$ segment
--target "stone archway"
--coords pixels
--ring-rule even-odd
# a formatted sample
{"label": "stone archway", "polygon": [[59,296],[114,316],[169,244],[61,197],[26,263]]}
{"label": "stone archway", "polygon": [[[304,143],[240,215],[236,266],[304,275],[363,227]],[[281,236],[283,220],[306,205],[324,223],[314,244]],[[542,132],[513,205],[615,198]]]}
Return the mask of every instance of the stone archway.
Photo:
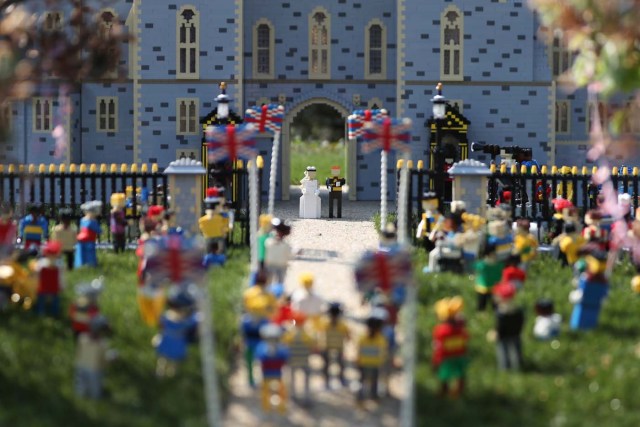
{"label": "stone archway", "polygon": [[281,181],[282,185],[281,196],[282,200],[289,200],[290,196],[289,190],[290,174],[291,126],[295,118],[306,108],[315,104],[324,104],[336,110],[343,118],[345,122],[345,133],[344,137],[347,145],[347,173],[346,178],[349,189],[349,200],[355,200],[356,188],[355,175],[356,161],[356,151],[353,144],[348,141],[346,131],[346,119],[351,112],[342,105],[329,99],[321,97],[313,97],[300,103],[287,112],[284,119],[282,132],[281,169]]}

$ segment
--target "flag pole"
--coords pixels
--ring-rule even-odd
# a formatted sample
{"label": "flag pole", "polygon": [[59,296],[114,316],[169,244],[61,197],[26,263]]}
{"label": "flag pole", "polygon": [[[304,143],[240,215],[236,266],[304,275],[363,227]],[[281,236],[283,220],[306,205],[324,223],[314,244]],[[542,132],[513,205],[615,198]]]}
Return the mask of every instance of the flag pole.
{"label": "flag pole", "polygon": [[258,247],[257,242],[258,204],[257,167],[255,156],[248,166],[249,178],[249,221],[250,243],[250,267],[252,272],[258,272]]}
{"label": "flag pole", "polygon": [[383,230],[385,229],[387,221],[387,185],[388,153],[384,148],[381,152],[381,162],[380,171],[381,175],[380,190],[381,203],[380,216],[380,229]]}
{"label": "flag pole", "polygon": [[280,136],[281,132],[279,130],[275,132],[273,142],[271,160],[269,182],[268,209],[268,214],[272,216],[274,212],[275,194],[276,182],[277,178],[278,160],[279,154]]}
{"label": "flag pole", "polygon": [[199,327],[199,332],[201,357],[207,415],[207,421],[208,427],[217,427],[222,426],[220,399],[218,389],[218,381],[215,363],[216,353],[212,314],[212,304],[206,280],[201,289],[202,294],[200,300],[200,311],[202,318]]}
{"label": "flag pole", "polygon": [[[416,324],[415,320],[417,315],[417,289],[411,278],[411,283],[407,283],[406,308],[403,321],[405,328],[405,342],[403,346],[403,354],[404,398],[401,404],[400,427],[415,427],[415,374],[416,360],[415,356],[416,350]],[[406,166],[408,162],[404,160],[400,175],[400,180],[398,202],[398,243],[402,246],[407,245],[408,235],[406,226],[407,210],[408,184],[408,178],[409,168]]]}

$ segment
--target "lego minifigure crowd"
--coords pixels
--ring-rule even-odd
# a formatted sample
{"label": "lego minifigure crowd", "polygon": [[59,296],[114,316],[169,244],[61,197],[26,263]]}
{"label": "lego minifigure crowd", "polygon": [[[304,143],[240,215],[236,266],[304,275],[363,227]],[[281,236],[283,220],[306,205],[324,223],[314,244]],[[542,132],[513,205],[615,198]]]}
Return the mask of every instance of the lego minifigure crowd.
{"label": "lego minifigure crowd", "polygon": [[[494,313],[496,328],[487,334],[488,339],[495,342],[498,369],[519,370],[523,364],[521,336],[523,330],[525,308],[515,303],[518,292],[527,292],[526,282],[528,266],[538,253],[538,236],[550,243],[550,252],[574,272],[573,287],[567,298],[574,306],[569,322],[571,330],[588,330],[596,328],[603,301],[607,298],[612,255],[620,248],[631,248],[632,260],[640,272],[637,246],[640,241],[640,211],[633,219],[630,195],[620,194],[616,210],[623,213],[619,219],[603,215],[600,210],[588,210],[581,219],[578,210],[569,200],[559,197],[551,201],[555,212],[552,223],[547,231],[540,230],[527,219],[512,219],[510,203],[503,203],[488,209],[484,217],[467,213],[463,201],[452,201],[450,213],[444,216],[440,213],[438,199],[434,193],[425,193],[422,200],[424,212],[416,234],[429,253],[429,264],[424,269],[425,273],[449,272],[474,275],[478,312],[485,312],[490,305]],[[465,328],[462,299],[457,295],[436,302],[435,311],[439,322],[433,331],[433,365],[441,382],[441,393],[456,396],[463,392],[467,357],[467,343],[469,336]],[[536,315],[533,331],[534,337],[541,340],[550,340],[558,335],[562,321],[561,316],[554,312],[554,302],[545,298],[537,301],[534,308]],[[632,279],[632,288],[640,293],[640,274]]]}
{"label": "lego minifigure crowd", "polygon": [[[240,328],[244,343],[243,353],[250,387],[259,387],[264,411],[285,411],[289,396],[304,406],[312,405],[310,380],[317,371],[310,368],[313,357],[321,363],[320,374],[328,390],[343,386],[354,390],[357,404],[389,392],[388,380],[395,363],[397,315],[404,302],[403,285],[381,282],[363,294],[363,303],[369,306],[369,314],[360,320],[345,311],[345,303],[325,300],[315,292],[313,274],[301,274],[298,289],[289,294],[283,288],[288,265],[297,252],[287,241],[292,227],[288,220],[261,214],[256,241],[258,270],[251,273],[250,285],[244,292]],[[477,312],[493,311],[496,329],[487,335],[495,342],[498,368],[517,371],[523,367],[522,331],[525,320],[525,308],[516,303],[516,294],[527,291],[527,268],[538,253],[538,241],[541,231],[527,219],[513,219],[507,203],[487,210],[484,216],[467,213],[464,201],[452,201],[449,213],[442,216],[435,193],[423,194],[424,213],[416,234],[430,254],[425,273],[449,272],[474,275]],[[91,201],[80,206],[84,214],[76,228],[71,210],[59,209],[59,221],[49,236],[49,225],[39,206],[32,206],[19,223],[14,222],[12,207],[4,202],[0,207],[0,311],[16,303],[41,315],[61,317],[60,294],[65,285],[65,270],[98,266],[96,243],[102,231],[98,219],[103,210],[101,202]],[[173,212],[154,205],[145,207],[139,226],[137,284],[137,301],[142,321],[158,331],[152,341],[158,357],[155,372],[158,377],[173,377],[187,356],[188,345],[197,341],[199,288],[167,266],[158,266],[157,251],[190,248]],[[568,326],[576,331],[597,328],[599,314],[607,294],[611,249],[630,248],[634,265],[640,270],[640,218],[631,216],[630,196],[620,195],[617,206],[623,215],[617,222],[596,210],[586,211],[583,221],[570,201],[559,197],[552,202],[556,214],[544,238],[552,243],[553,253],[575,272],[574,288],[568,296],[574,307]],[[105,287],[103,278],[74,286],[76,298],[67,310],[76,346],[75,369],[76,392],[82,397],[101,398],[103,369],[117,354],[109,348],[110,325],[99,307],[99,296]],[[443,395],[458,396],[464,392],[469,334],[466,330],[462,297],[450,296],[434,304],[438,323],[432,332],[432,361]],[[209,188],[204,201],[205,214],[197,221],[207,251],[199,251],[195,262],[202,270],[225,265],[227,245],[235,217],[225,201],[223,188]],[[535,305],[534,337],[546,341],[558,335],[562,321],[550,299],[539,299]],[[133,225],[127,220],[125,194],[112,195],[109,226],[116,254],[126,250],[126,230]],[[400,252],[393,226],[382,231],[376,261]],[[355,356],[350,358],[345,347],[350,340],[355,344]],[[640,273],[632,279],[632,288],[640,293]],[[345,374],[353,366],[357,375]],[[365,331],[358,337],[353,329]]]}

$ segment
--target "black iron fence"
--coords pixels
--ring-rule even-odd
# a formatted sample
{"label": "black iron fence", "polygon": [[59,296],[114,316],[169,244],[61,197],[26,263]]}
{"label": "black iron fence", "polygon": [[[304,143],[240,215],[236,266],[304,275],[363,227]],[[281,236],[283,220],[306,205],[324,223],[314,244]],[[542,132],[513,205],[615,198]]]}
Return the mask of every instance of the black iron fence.
{"label": "black iron fence", "polygon": [[[596,173],[597,168],[557,167],[548,168],[544,166],[539,170],[534,167],[496,167],[491,165],[491,174],[488,178],[487,205],[492,207],[502,202],[510,205],[513,218],[527,218],[534,222],[546,225],[551,221],[554,213],[551,200],[560,197],[570,200],[583,214],[586,210],[597,208],[597,197],[601,188],[592,182],[592,174]],[[415,168],[409,163],[410,178],[407,202],[409,229],[414,231],[421,218],[423,211],[421,203],[422,194],[430,189],[435,189],[437,180],[444,179],[450,182],[451,178],[445,171],[442,175],[434,171],[422,168],[422,162]],[[621,168],[613,167],[611,173],[612,182],[619,193],[626,193],[630,195],[634,213],[640,204],[640,176],[638,168]],[[451,194],[446,191],[441,201],[446,211],[446,206],[451,200]],[[510,192],[511,197],[505,197],[505,191]],[[451,184],[445,184],[445,189],[450,189]],[[401,162],[398,166],[398,175],[402,166]]]}
{"label": "black iron fence", "polygon": [[[13,206],[16,217],[23,217],[32,205],[42,206],[44,216],[49,220],[50,229],[57,222],[60,208],[70,208],[74,219],[77,223],[83,215],[80,206],[87,201],[98,200],[102,202],[102,211],[100,219],[103,232],[98,243],[112,242],[109,227],[110,198],[112,193],[124,193],[126,197],[126,217],[130,224],[127,235],[129,242],[135,242],[140,234],[138,223],[148,205],[160,205],[167,209],[170,205],[170,190],[167,176],[154,164],[150,168],[146,165],[105,165],[75,165],[18,165],[0,166],[0,200],[7,201]],[[235,168],[227,172],[234,185],[229,206],[235,211],[235,223],[236,231],[230,235],[230,244],[248,244],[249,233],[248,228],[248,175],[246,169]]]}

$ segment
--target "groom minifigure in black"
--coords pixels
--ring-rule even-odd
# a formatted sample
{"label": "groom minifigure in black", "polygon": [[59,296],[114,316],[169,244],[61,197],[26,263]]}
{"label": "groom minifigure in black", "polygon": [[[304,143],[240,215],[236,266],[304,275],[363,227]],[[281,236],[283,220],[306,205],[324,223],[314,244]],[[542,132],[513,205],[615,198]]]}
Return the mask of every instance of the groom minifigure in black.
{"label": "groom minifigure in black", "polygon": [[342,218],[342,189],[345,184],[346,180],[344,178],[340,178],[340,166],[331,166],[331,176],[327,178],[326,185],[329,191],[329,218],[333,218],[333,212],[334,200],[337,201],[337,218]]}

